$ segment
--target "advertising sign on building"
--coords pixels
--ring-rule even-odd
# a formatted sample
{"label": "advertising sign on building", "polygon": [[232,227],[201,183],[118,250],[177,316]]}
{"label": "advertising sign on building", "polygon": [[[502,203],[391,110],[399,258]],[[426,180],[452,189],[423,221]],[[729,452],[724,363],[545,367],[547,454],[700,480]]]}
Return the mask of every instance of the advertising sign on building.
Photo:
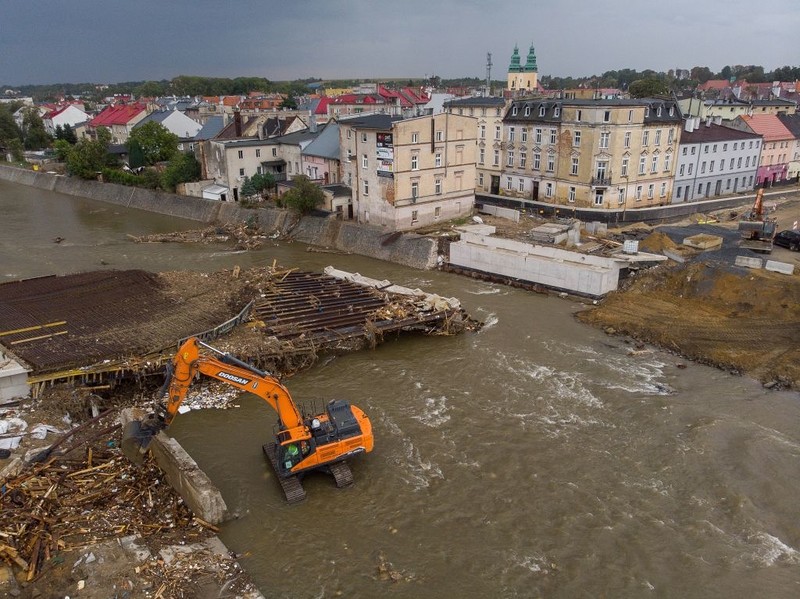
{"label": "advertising sign on building", "polygon": [[393,133],[377,133],[376,136],[377,171],[378,175],[388,176],[392,176],[393,170]]}

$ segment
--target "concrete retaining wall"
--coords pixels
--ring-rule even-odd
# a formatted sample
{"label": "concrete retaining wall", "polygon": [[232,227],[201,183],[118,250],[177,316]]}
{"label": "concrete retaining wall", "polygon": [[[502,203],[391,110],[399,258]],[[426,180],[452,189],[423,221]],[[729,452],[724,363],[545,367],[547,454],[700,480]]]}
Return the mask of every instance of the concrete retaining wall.
{"label": "concrete retaining wall", "polygon": [[[56,175],[0,165],[0,178],[12,182],[66,194],[205,223],[220,222],[240,223],[254,220],[265,231],[284,231],[296,219],[286,211],[275,209],[248,209],[235,202],[222,202],[119,185]],[[324,246],[421,269],[432,268],[436,263],[436,241],[416,234],[404,234],[390,243],[382,245],[390,235],[381,229],[326,217],[308,216],[302,219],[290,233],[292,238],[308,244]]]}

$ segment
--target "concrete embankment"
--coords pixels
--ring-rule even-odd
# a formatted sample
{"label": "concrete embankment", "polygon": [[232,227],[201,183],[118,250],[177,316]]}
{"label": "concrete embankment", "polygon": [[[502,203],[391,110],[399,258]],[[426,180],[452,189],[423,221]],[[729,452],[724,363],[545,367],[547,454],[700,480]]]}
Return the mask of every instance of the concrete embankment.
{"label": "concrete embankment", "polygon": [[223,202],[107,183],[91,181],[0,165],[0,179],[20,184],[118,205],[205,223],[230,223],[255,222],[266,231],[280,231],[301,242],[323,246],[421,269],[434,267],[437,257],[435,240],[413,234],[404,234],[395,239],[390,239],[391,234],[381,229],[338,220],[328,217],[305,216],[296,226],[294,217],[286,211],[275,209],[247,209],[234,202]]}

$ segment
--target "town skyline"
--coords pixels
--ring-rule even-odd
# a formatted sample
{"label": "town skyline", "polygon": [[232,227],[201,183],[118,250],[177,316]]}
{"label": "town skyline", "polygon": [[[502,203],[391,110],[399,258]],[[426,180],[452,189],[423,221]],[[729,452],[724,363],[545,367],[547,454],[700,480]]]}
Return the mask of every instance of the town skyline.
{"label": "town skyline", "polygon": [[[769,71],[796,62],[793,45],[784,43],[800,25],[800,12],[790,0],[776,0],[769,14],[756,12],[751,4],[735,0],[718,7],[676,0],[667,12],[655,13],[646,5],[630,7],[624,0],[571,0],[541,7],[514,1],[445,0],[434,5],[408,0],[401,16],[380,12],[366,0],[349,0],[331,5],[315,0],[286,6],[247,0],[236,4],[237,10],[204,0],[164,4],[148,0],[133,5],[81,0],[66,3],[44,0],[41,11],[33,13],[21,3],[2,0],[4,23],[0,44],[0,83],[13,86],[65,83],[163,80],[182,75],[217,77],[251,76],[283,81],[315,77],[323,79],[418,79],[435,75],[444,78],[485,77],[487,52],[492,52],[492,79],[503,79],[515,44],[524,54],[530,45],[535,46],[541,74],[562,77],[586,77],[621,68],[662,71],[704,65],[716,72],[726,65],[757,64]],[[596,35],[571,40],[571,32],[598,31]],[[47,36],[40,35],[42,14],[48,15]]]}

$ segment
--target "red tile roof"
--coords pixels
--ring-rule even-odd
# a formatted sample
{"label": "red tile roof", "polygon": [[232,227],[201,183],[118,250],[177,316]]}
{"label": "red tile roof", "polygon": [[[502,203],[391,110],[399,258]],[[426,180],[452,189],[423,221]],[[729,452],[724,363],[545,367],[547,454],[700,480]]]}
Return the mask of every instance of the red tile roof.
{"label": "red tile roof", "polygon": [[327,96],[323,96],[319,98],[319,102],[314,113],[318,115],[327,115],[328,111],[328,106],[331,102],[333,98]]}
{"label": "red tile roof", "polygon": [[765,142],[793,139],[794,137],[790,130],[781,122],[776,115],[770,114],[761,114],[757,115],[740,117],[751,129],[762,136]]}
{"label": "red tile roof", "polygon": [[108,107],[90,121],[90,127],[121,125],[125,125],[142,112],[147,110],[145,104],[134,103],[132,104],[122,104]]}
{"label": "red tile roof", "polygon": [[720,79],[716,80],[709,80],[697,86],[699,90],[706,91],[712,89],[723,89],[731,85],[729,81],[725,79]]}

